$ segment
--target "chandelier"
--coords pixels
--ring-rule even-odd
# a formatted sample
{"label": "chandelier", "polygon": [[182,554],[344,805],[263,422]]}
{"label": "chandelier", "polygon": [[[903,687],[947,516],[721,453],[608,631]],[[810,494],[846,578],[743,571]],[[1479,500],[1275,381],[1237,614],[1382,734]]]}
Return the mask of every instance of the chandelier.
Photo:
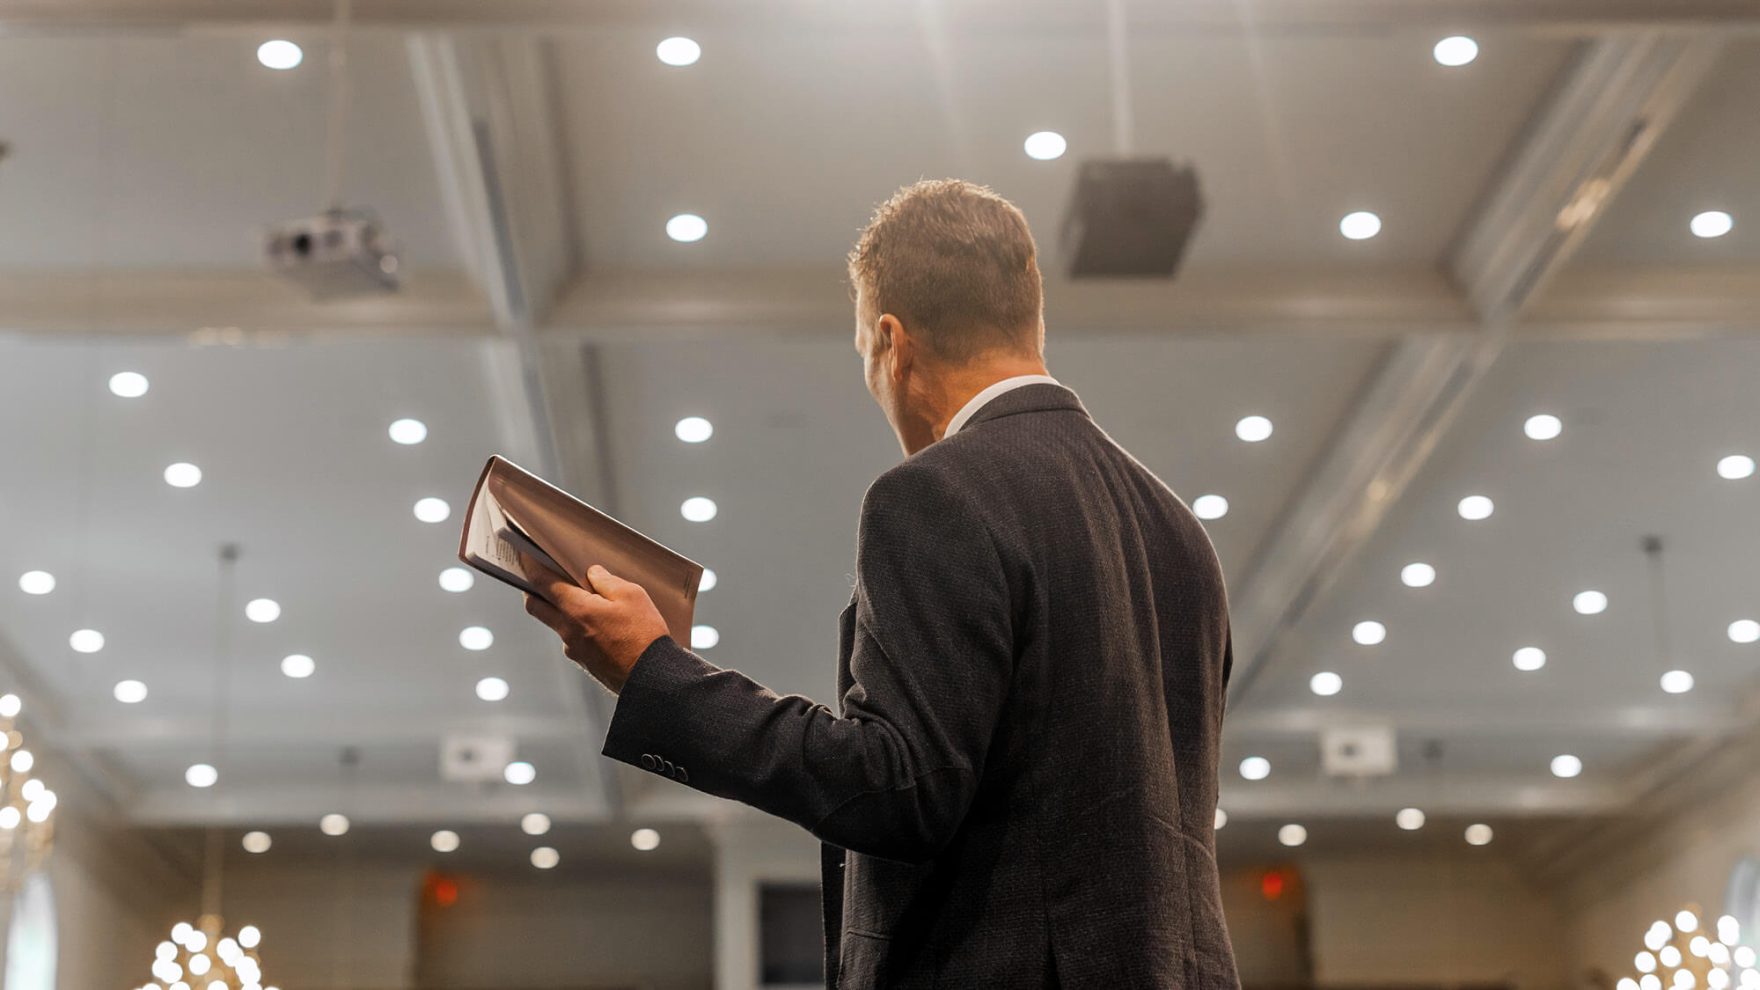
{"label": "chandelier", "polygon": [[15,891],[26,877],[43,863],[51,849],[53,838],[51,815],[57,804],[56,795],[31,773],[35,763],[34,754],[24,747],[24,737],[15,724],[23,705],[19,696],[10,694],[0,695],[0,733],[4,733],[4,751],[0,753],[0,890]]}
{"label": "chandelier", "polygon": [[[208,827],[201,886],[202,912],[195,924],[180,922],[172,928],[169,939],[158,944],[151,970],[154,980],[141,985],[137,990],[279,990],[262,984],[261,962],[257,953],[262,933],[253,925],[242,926],[234,937],[223,935],[225,925],[221,913],[224,852],[220,828]],[[215,697],[212,730],[213,767],[220,767],[229,694],[229,622],[235,582],[234,569],[239,553],[238,545],[230,543],[221,546],[218,601],[216,610]]]}
{"label": "chandelier", "polygon": [[1643,938],[1645,948],[1634,957],[1633,964],[1639,975],[1618,980],[1618,990],[1760,990],[1760,961],[1754,947],[1741,944],[1741,926],[1735,917],[1726,915],[1718,919],[1712,930],[1702,931],[1699,913],[1692,904],[1676,913],[1672,923],[1658,919],[1647,929]]}

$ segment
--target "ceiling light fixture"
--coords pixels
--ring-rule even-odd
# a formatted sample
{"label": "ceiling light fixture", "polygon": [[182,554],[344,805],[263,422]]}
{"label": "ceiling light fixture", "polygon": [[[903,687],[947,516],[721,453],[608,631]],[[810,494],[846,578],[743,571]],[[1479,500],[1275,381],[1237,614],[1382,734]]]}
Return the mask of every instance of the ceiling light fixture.
{"label": "ceiling light fixture", "polygon": [[685,67],[696,63],[701,58],[701,46],[695,41],[687,37],[675,36],[660,41],[656,47],[656,56],[665,64],[675,67]]}
{"label": "ceiling light fixture", "polygon": [[713,569],[705,568],[701,576],[698,591],[702,592],[710,590],[716,587],[718,580],[716,573]]}
{"label": "ceiling light fixture", "polygon": [[135,398],[145,395],[149,388],[148,379],[142,374],[130,371],[113,374],[108,382],[109,390],[116,396],[126,398]]}
{"label": "ceiling light fixture", "polygon": [[1245,779],[1251,781],[1257,781],[1266,779],[1271,771],[1271,765],[1268,759],[1258,756],[1249,756],[1241,761],[1239,768],[1240,775]]}
{"label": "ceiling light fixture", "polygon": [[1516,649],[1512,656],[1512,662],[1517,670],[1527,672],[1538,671],[1546,665],[1547,655],[1542,649],[1530,646]]}
{"label": "ceiling light fixture", "polygon": [[1032,133],[1025,140],[1023,146],[1025,153],[1033,159],[1043,161],[1055,160],[1065,154],[1067,147],[1067,140],[1058,132],[1046,130]]}
{"label": "ceiling light fixture", "polygon": [[18,581],[19,588],[25,593],[32,595],[46,595],[53,591],[56,585],[56,580],[49,572],[38,570],[32,570],[22,574]]}
{"label": "ceiling light fixture", "polygon": [[202,478],[202,473],[199,467],[193,464],[185,462],[180,462],[169,465],[164,469],[163,478],[168,485],[179,488],[192,488],[199,484]]}
{"label": "ceiling light fixture", "polygon": [[1466,843],[1476,846],[1486,846],[1493,840],[1493,831],[1490,826],[1483,824],[1472,824],[1467,827],[1464,835]]}
{"label": "ceiling light fixture", "polygon": [[101,650],[105,644],[105,639],[102,633],[93,629],[80,629],[71,634],[69,638],[69,646],[77,652],[88,654],[95,653]]}
{"label": "ceiling light fixture", "polygon": [[211,765],[203,763],[197,763],[186,768],[185,779],[190,786],[197,788],[207,788],[212,786],[217,782],[218,776],[216,768]]}
{"label": "ceiling light fixture", "polygon": [[1310,680],[1310,691],[1317,696],[1328,697],[1336,695],[1342,690],[1342,677],[1335,672],[1323,671],[1313,675]]}
{"label": "ceiling light fixture", "polygon": [[1733,228],[1733,218],[1729,213],[1721,211],[1705,211],[1694,216],[1689,223],[1690,231],[1696,236],[1703,239],[1717,238],[1729,233]]}
{"label": "ceiling light fixture", "polygon": [[1235,430],[1237,437],[1244,442],[1253,443],[1262,442],[1271,436],[1274,428],[1272,422],[1266,417],[1259,415],[1251,415],[1238,420]]}
{"label": "ceiling light fixture", "polygon": [[242,847],[250,854],[261,854],[267,852],[272,847],[272,838],[268,833],[261,831],[251,831],[244,834],[241,841]]}
{"label": "ceiling light fixture", "polygon": [[113,693],[116,700],[124,704],[136,704],[144,701],[148,694],[147,686],[141,680],[121,680],[114,686]]}
{"label": "ceiling light fixture", "polygon": [[526,834],[534,836],[544,835],[549,832],[552,826],[551,820],[547,815],[537,812],[532,812],[523,816],[521,820],[521,829]]}
{"label": "ceiling light fixture", "polygon": [[692,625],[690,638],[692,650],[712,649],[719,643],[719,633],[715,627],[705,624]]}
{"label": "ceiling light fixture", "polygon": [[286,676],[293,679],[302,679],[310,677],[315,671],[315,662],[312,657],[302,654],[291,654],[283,658],[280,665],[281,672]]}
{"label": "ceiling light fixture", "polygon": [[350,821],[345,815],[338,813],[330,813],[322,816],[319,823],[320,830],[323,834],[333,837],[339,837],[347,833],[350,828]]}
{"label": "ceiling light fixture", "polygon": [[1357,211],[1345,215],[1341,220],[1339,226],[1340,233],[1348,239],[1359,241],[1373,238],[1381,231],[1382,223],[1377,214],[1366,211]]}
{"label": "ceiling light fixture", "polygon": [[1752,619],[1739,619],[1729,624],[1727,631],[1728,638],[1733,642],[1739,644],[1749,644],[1760,642],[1760,622]]}
{"label": "ceiling light fixture", "polygon": [[1672,694],[1683,694],[1691,691],[1695,684],[1695,680],[1692,674],[1685,670],[1675,669],[1665,672],[1660,679],[1660,687],[1664,692]]}
{"label": "ceiling light fixture", "polygon": [[388,435],[395,442],[401,445],[414,445],[419,444],[425,440],[428,434],[428,429],[422,421],[410,418],[401,418],[392,422],[388,429]]}
{"label": "ceiling light fixture", "polygon": [[438,523],[446,520],[450,514],[450,505],[443,499],[431,496],[420,499],[414,504],[413,511],[416,518],[425,523]]}
{"label": "ceiling light fixture", "polygon": [[1409,807],[1400,810],[1395,817],[1396,824],[1400,829],[1408,831],[1415,831],[1422,828],[1426,821],[1426,814],[1421,810],[1414,807]]}
{"label": "ceiling light fixture", "polygon": [[1726,480],[1741,480],[1746,479],[1754,475],[1756,471],[1756,462],[1751,456],[1737,454],[1723,457],[1718,461],[1717,472],[1720,477]]}
{"label": "ceiling light fixture", "polygon": [[1568,754],[1561,754],[1553,758],[1550,763],[1550,769],[1553,775],[1562,779],[1567,779],[1577,777],[1583,769],[1582,761],[1574,755]]}
{"label": "ceiling light fixture", "polygon": [[716,503],[712,499],[702,496],[693,496],[685,500],[681,505],[681,514],[685,520],[696,522],[706,522],[712,520],[716,517],[718,510]]}
{"label": "ceiling light fixture", "polygon": [[504,769],[504,778],[510,785],[523,786],[532,783],[535,779],[535,767],[530,762],[522,761],[516,761],[508,763]]}
{"label": "ceiling light fixture", "polygon": [[530,860],[533,866],[542,870],[548,870],[558,866],[560,857],[558,851],[551,847],[545,846],[534,849],[530,856]]}
{"label": "ceiling light fixture", "polygon": [[493,643],[494,639],[492,631],[482,626],[469,626],[461,631],[458,638],[461,646],[467,650],[480,651],[488,649]]}
{"label": "ceiling light fixture", "polygon": [[1404,566],[1400,573],[1402,583],[1411,588],[1422,588],[1427,587],[1434,583],[1436,576],[1435,568],[1428,563],[1414,562]]}
{"label": "ceiling light fixture", "polygon": [[1281,827],[1277,833],[1278,841],[1286,847],[1299,847],[1307,841],[1308,833],[1303,825],[1292,823]]}
{"label": "ceiling light fixture", "polygon": [[1457,511],[1462,519],[1470,521],[1479,521],[1489,518],[1494,512],[1494,503],[1489,497],[1482,495],[1470,495],[1461,499],[1457,506]]}
{"label": "ceiling light fixture", "polygon": [[707,222],[703,217],[690,213],[682,213],[674,216],[667,221],[665,228],[667,235],[676,242],[689,243],[699,241],[705,237],[707,232]]}
{"label": "ceiling light fixture", "polygon": [[433,850],[440,853],[450,853],[456,851],[460,845],[460,837],[454,830],[442,829],[434,832],[431,837],[430,844]]}
{"label": "ceiling light fixture", "polygon": [[1573,598],[1573,607],[1576,612],[1585,616],[1599,614],[1605,611],[1608,605],[1607,596],[1602,592],[1595,590],[1586,590],[1576,594]]}
{"label": "ceiling light fixture", "polygon": [[1207,521],[1219,519],[1225,516],[1229,510],[1229,502],[1225,497],[1215,494],[1203,494],[1193,500],[1191,507],[1193,512],[1199,519]]}
{"label": "ceiling light fixture", "polygon": [[1352,630],[1352,638],[1358,645],[1371,646],[1378,645],[1385,641],[1387,633],[1386,628],[1382,623],[1372,620],[1365,620],[1356,623]]}
{"label": "ceiling light fixture", "polygon": [[1220,830],[1226,826],[1228,822],[1228,815],[1224,809],[1218,806],[1215,810],[1214,819],[1213,830]]}
{"label": "ceiling light fixture", "polygon": [[1436,62],[1446,67],[1460,67],[1471,63],[1478,57],[1479,46],[1472,37],[1457,35],[1443,38],[1436,43],[1433,49],[1433,56]]}
{"label": "ceiling light fixture", "polygon": [[653,828],[638,828],[631,834],[631,845],[638,851],[652,851],[660,844],[660,834]]}
{"label": "ceiling light fixture", "polygon": [[298,67],[303,61],[303,52],[300,46],[290,40],[276,39],[263,42],[257,49],[257,57],[261,65],[270,69],[284,71]]}
{"label": "ceiling light fixture", "polygon": [[1544,441],[1557,438],[1562,432],[1562,422],[1557,416],[1549,414],[1536,414],[1528,418],[1524,424],[1524,433],[1531,439],[1538,441]]}
{"label": "ceiling light fixture", "polygon": [[711,422],[705,418],[698,416],[691,416],[680,419],[675,426],[675,435],[682,442],[694,444],[700,444],[710,439],[713,434],[713,427]]}
{"label": "ceiling light fixture", "polygon": [[441,571],[438,579],[440,587],[447,592],[460,593],[468,590],[474,586],[474,576],[470,570],[462,567],[448,567]]}
{"label": "ceiling light fixture", "polygon": [[266,598],[258,598],[248,602],[245,609],[246,615],[249,620],[260,624],[273,622],[281,616],[281,608],[276,601]]}
{"label": "ceiling light fixture", "polygon": [[478,681],[475,688],[476,695],[482,700],[492,702],[503,701],[509,694],[509,685],[505,680],[499,677],[485,677]]}

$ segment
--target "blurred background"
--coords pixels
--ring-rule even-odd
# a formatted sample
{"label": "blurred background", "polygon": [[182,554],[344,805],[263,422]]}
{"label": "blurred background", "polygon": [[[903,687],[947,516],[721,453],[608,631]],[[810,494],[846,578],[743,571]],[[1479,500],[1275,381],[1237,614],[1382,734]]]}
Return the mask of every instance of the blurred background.
{"label": "blurred background", "polygon": [[[1229,578],[1236,647],[1217,833],[1230,927],[1248,988],[1753,988],[1760,891],[1760,7],[1734,0],[874,0],[353,0],[0,0],[0,649],[4,990],[200,987],[666,990],[821,986],[817,842],[804,832],[598,755],[614,698],[572,667],[512,591],[457,567],[458,525],[483,460],[502,452],[713,569],[692,640],[711,661],[835,707],[836,614],[849,593],[861,493],[901,453],[861,380],[843,257],[875,204],[918,177],[958,176],[994,186],[1034,223],[1046,276],[1049,365],[1106,428],[1204,516]],[[1191,168],[1204,204],[1175,272],[1145,277],[1074,277],[1067,227],[1084,162],[1134,155]]]}

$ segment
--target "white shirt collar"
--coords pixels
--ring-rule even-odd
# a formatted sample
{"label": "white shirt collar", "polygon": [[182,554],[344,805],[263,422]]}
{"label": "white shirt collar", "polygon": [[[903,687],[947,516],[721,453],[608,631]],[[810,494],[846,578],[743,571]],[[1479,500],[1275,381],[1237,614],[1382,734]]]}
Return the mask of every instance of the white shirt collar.
{"label": "white shirt collar", "polygon": [[1005,393],[1017,388],[1034,384],[1061,384],[1054,378],[1047,375],[1021,375],[1000,380],[988,386],[975,395],[952,417],[947,426],[943,438],[954,435],[986,404]]}

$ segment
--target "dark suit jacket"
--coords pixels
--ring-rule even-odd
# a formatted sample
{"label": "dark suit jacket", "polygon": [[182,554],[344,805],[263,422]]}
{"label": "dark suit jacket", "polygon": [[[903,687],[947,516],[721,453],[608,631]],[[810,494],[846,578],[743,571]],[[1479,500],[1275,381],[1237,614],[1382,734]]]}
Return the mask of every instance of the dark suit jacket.
{"label": "dark suit jacket", "polygon": [[861,507],[855,592],[841,616],[838,711],[798,695],[781,696],[662,637],[643,652],[621,693],[603,753],[795,822],[822,840],[827,985],[845,990],[877,988],[1234,988],[1238,981],[1220,901],[1214,842],[1218,745],[1232,652],[1222,574],[1205,531],[1175,494],[1096,426],[1074,394],[1061,386],[1033,383],[992,399],[958,432],[908,458],[872,483]]}

